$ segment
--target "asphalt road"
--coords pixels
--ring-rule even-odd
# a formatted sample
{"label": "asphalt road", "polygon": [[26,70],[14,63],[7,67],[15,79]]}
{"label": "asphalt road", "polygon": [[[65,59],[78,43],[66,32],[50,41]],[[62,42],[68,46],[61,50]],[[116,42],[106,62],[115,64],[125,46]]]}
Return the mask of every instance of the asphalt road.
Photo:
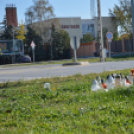
{"label": "asphalt road", "polygon": [[82,74],[99,73],[105,71],[121,70],[130,68],[134,68],[134,61],[123,61],[119,62],[114,62],[96,63],[90,63],[89,65],[73,66],[68,66],[62,67],[62,65],[61,64],[51,65],[46,65],[30,66],[16,67],[0,68],[0,82],[14,81],[21,80],[26,80],[39,78],[48,77],[63,76],[67,76],[76,74],[80,73]]}

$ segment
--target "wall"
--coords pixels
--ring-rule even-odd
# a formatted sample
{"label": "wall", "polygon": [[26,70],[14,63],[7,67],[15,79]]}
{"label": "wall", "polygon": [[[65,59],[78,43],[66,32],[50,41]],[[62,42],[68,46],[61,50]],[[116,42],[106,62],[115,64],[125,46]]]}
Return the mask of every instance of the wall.
{"label": "wall", "polygon": [[95,20],[93,19],[83,19],[81,20],[82,24],[82,33],[83,35],[87,33],[88,32],[92,34],[94,38],[95,36]]}
{"label": "wall", "polygon": [[[105,27],[109,30],[108,31],[113,33],[117,32],[117,29],[114,29],[113,25],[111,21],[111,18],[109,17],[102,17],[102,28]],[[95,17],[95,35],[97,38],[98,26],[98,17]],[[104,36],[106,36],[105,34]]]}

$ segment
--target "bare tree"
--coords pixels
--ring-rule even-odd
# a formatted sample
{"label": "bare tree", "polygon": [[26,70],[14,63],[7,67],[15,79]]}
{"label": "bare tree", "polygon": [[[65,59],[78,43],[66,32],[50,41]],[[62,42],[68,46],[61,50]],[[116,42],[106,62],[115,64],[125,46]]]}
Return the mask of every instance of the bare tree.
{"label": "bare tree", "polygon": [[34,18],[32,17],[34,17],[33,14],[34,10],[33,12],[33,7],[32,6],[30,7],[26,10],[25,16],[25,20],[27,25],[30,24],[32,25],[33,23]]}
{"label": "bare tree", "polygon": [[53,24],[55,24],[56,27],[59,27],[59,23],[58,19],[56,19],[54,14],[53,11],[53,7],[49,4],[49,0],[33,0],[33,6],[29,7],[26,12],[25,14],[26,18],[26,23],[29,23],[36,32],[42,37],[43,41],[46,41],[50,35],[50,26]]}

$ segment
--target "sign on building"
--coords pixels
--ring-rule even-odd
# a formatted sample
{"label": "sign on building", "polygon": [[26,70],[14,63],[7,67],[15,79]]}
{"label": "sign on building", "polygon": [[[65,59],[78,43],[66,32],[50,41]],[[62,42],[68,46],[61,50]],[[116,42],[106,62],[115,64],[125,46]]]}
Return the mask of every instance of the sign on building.
{"label": "sign on building", "polygon": [[82,35],[82,31],[81,18],[79,17],[77,18],[59,18],[60,26],[61,24],[61,29],[62,29],[69,33],[69,37],[71,38],[76,36],[77,37],[82,38],[83,36]]}

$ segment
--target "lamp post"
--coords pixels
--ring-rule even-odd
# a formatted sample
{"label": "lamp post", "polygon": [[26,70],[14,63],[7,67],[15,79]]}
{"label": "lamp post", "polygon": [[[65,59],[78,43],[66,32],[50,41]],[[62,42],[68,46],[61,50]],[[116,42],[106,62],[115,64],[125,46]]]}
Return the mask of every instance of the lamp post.
{"label": "lamp post", "polygon": [[12,61],[12,65],[14,62],[14,24],[12,24],[13,28],[13,47],[12,50],[13,48],[12,52],[13,50]]}
{"label": "lamp post", "polygon": [[100,44],[101,44],[100,49],[101,50],[100,59],[101,62],[104,62],[103,49],[103,39],[102,26],[101,12],[101,9],[100,0],[97,0],[98,14],[98,22],[99,30]]}

